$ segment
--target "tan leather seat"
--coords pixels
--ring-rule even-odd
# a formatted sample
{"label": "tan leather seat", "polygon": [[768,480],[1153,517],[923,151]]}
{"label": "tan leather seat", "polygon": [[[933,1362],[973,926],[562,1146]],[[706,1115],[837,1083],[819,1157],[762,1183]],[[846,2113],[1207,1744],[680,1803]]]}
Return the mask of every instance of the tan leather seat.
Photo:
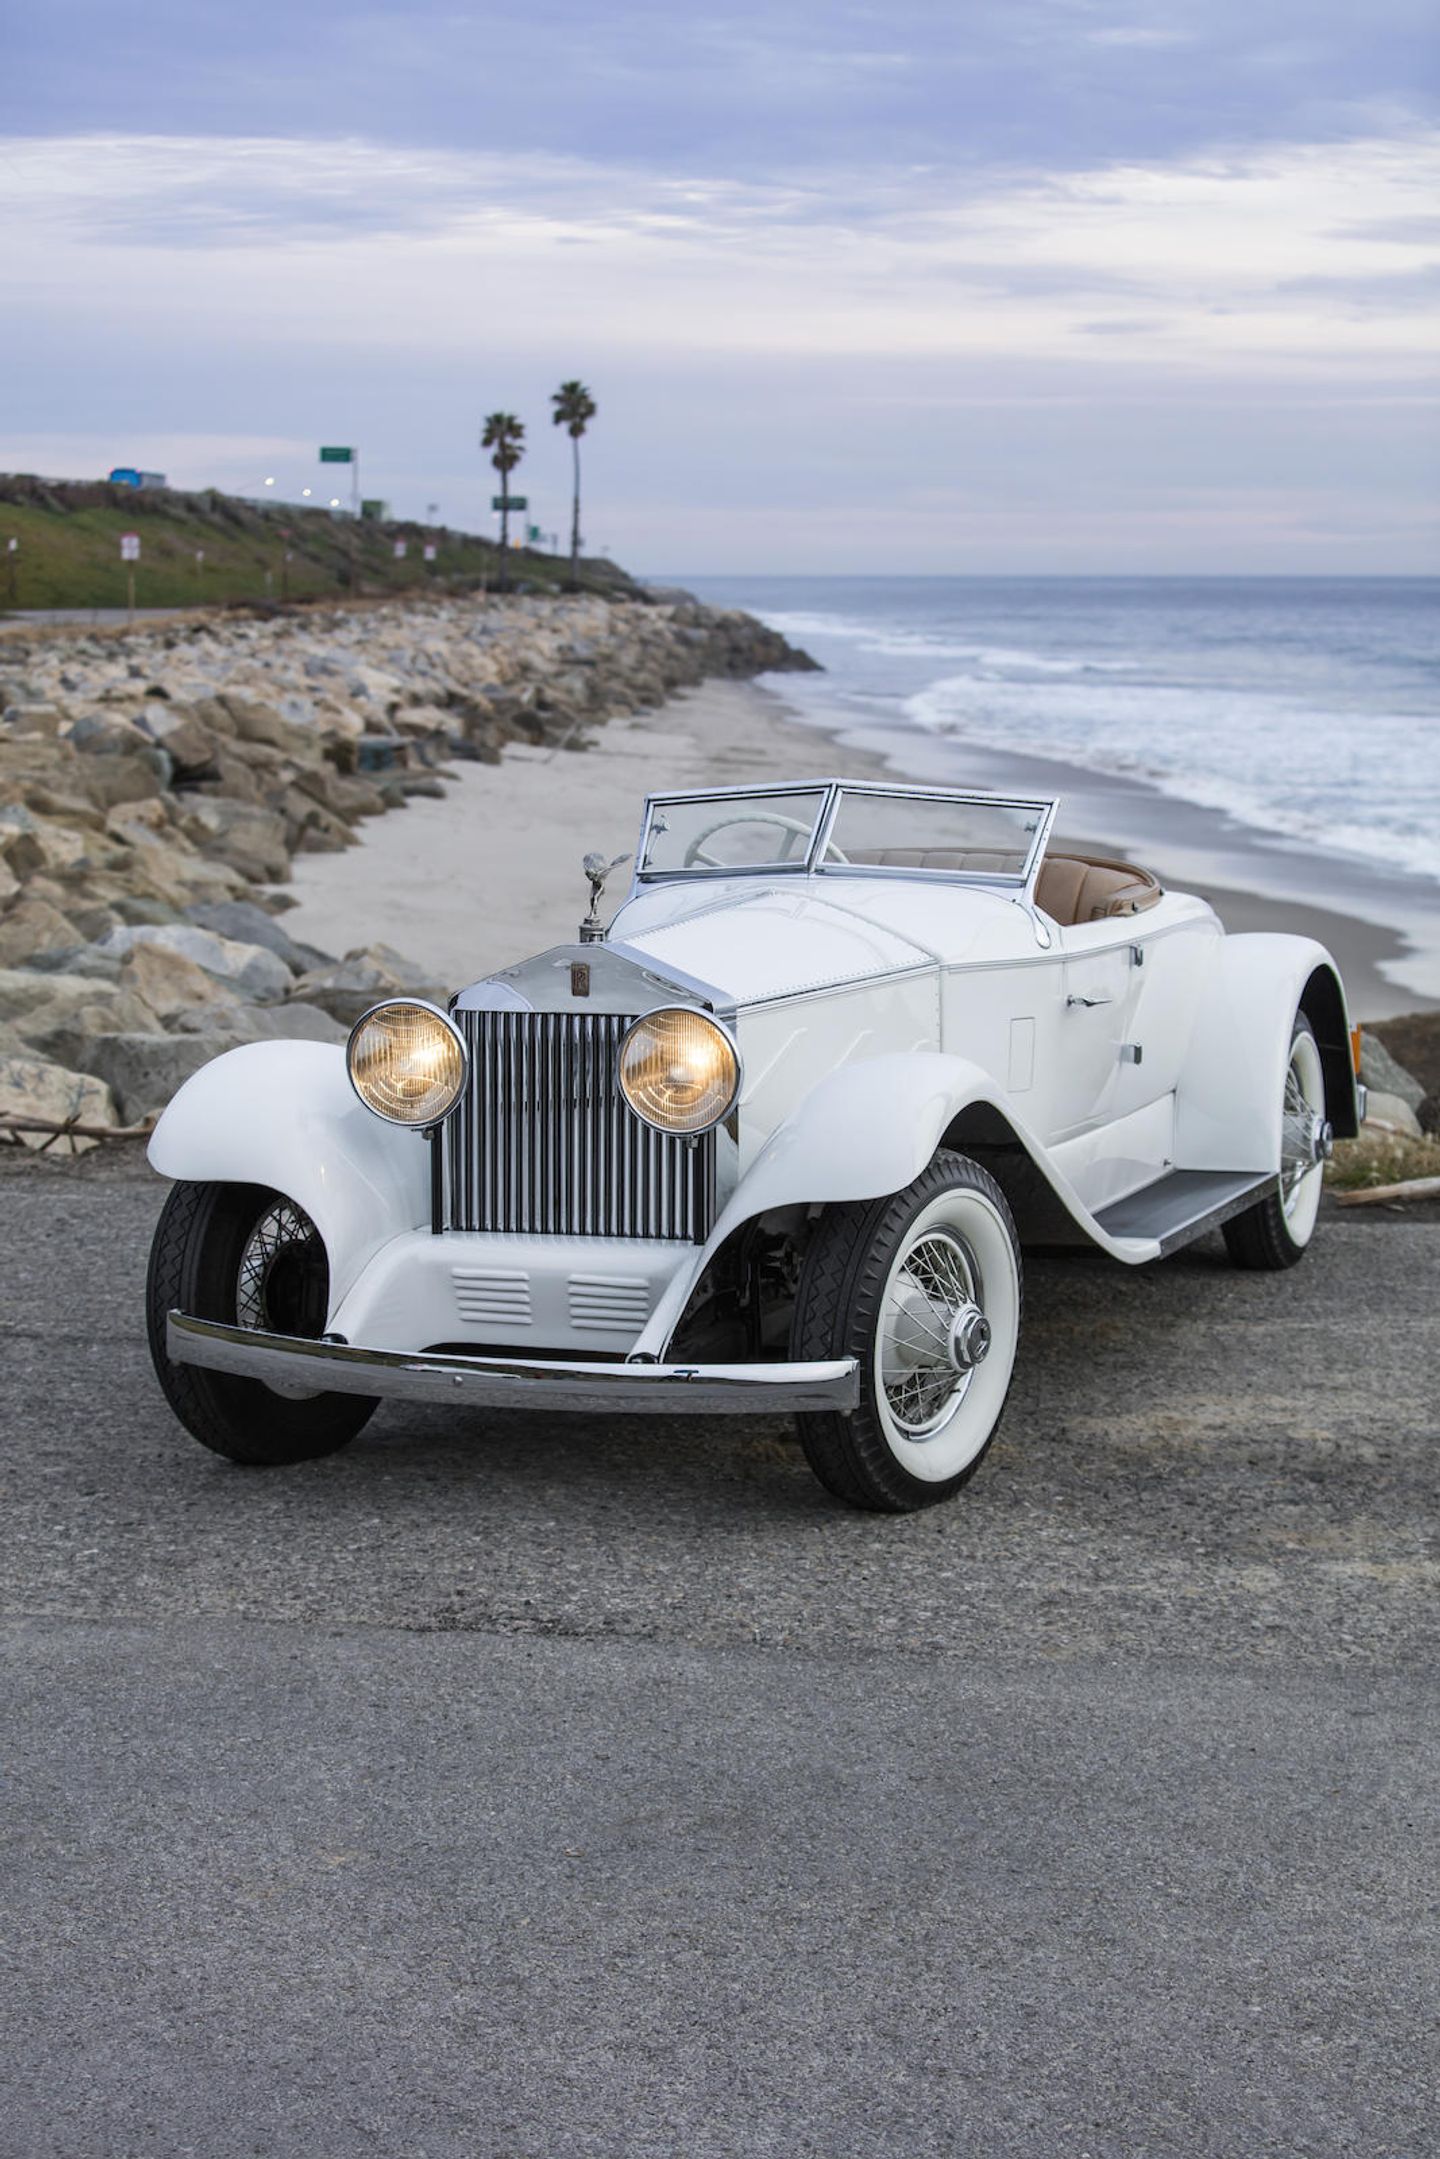
{"label": "tan leather seat", "polygon": [[1035,888],[1036,905],[1062,927],[1136,914],[1157,904],[1163,894],[1159,881],[1149,872],[1132,865],[1108,859],[1047,855],[1041,865]]}
{"label": "tan leather seat", "polygon": [[[1147,870],[1111,859],[1047,855],[1039,870],[1035,891],[1036,904],[1061,927],[1136,914],[1156,904],[1163,895],[1159,881]],[[1016,855],[996,850],[892,847],[852,851],[849,860],[858,865],[959,872],[978,876],[1015,874]]]}
{"label": "tan leather seat", "polygon": [[849,851],[849,861],[858,865],[963,872],[978,876],[1015,875],[1018,868],[1017,855],[1012,851],[978,849],[890,847]]}

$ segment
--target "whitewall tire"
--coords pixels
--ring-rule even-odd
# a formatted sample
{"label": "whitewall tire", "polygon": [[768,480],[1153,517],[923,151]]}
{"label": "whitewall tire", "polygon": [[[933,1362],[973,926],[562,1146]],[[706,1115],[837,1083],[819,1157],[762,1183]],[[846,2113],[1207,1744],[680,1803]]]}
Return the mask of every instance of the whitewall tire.
{"label": "whitewall tire", "polygon": [[1302,1011],[1295,1016],[1285,1074],[1281,1116],[1280,1170],[1274,1185],[1261,1201],[1222,1226],[1231,1260],[1242,1269],[1280,1271],[1299,1262],[1314,1235],[1322,1195],[1323,1170],[1332,1142],[1327,1120],[1323,1069],[1318,1045],[1308,1018]]}
{"label": "whitewall tire", "polygon": [[942,1150],[911,1187],[876,1201],[827,1208],[816,1227],[800,1278],[791,1349],[798,1359],[856,1356],[862,1373],[862,1402],[852,1415],[806,1414],[796,1420],[810,1465],[827,1489],[852,1505],[880,1511],[909,1511],[947,1498],[972,1476],[995,1436],[1012,1377],[1021,1321],[1022,1285],[1018,1238],[1002,1192],[989,1173],[968,1158]]}

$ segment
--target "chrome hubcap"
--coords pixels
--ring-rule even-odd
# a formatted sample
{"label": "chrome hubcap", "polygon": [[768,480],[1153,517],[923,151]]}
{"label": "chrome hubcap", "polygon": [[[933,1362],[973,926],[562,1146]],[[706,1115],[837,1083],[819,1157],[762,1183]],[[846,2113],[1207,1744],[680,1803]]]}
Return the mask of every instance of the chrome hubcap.
{"label": "chrome hubcap", "polygon": [[879,1347],[880,1376],[890,1414],[911,1440],[931,1437],[948,1421],[991,1345],[991,1327],[982,1307],[978,1271],[968,1247],[951,1231],[936,1229],[918,1238],[893,1276],[881,1321]]}
{"label": "chrome hubcap", "polygon": [[951,1361],[957,1372],[967,1372],[984,1360],[991,1346],[991,1326],[977,1304],[969,1303],[956,1312],[951,1322],[948,1348]]}

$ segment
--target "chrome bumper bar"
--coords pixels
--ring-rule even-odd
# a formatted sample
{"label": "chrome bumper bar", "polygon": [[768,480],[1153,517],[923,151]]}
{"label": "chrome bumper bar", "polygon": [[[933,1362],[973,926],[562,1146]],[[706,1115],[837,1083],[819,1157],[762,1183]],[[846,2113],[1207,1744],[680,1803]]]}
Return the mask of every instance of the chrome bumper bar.
{"label": "chrome bumper bar", "polygon": [[173,1310],[168,1316],[167,1353],[171,1361],[251,1378],[288,1395],[337,1393],[493,1407],[624,1413],[764,1413],[800,1410],[852,1411],[859,1401],[859,1372],[855,1358],[787,1364],[689,1364],[569,1362],[369,1349],[331,1341],[296,1338],[205,1321]]}

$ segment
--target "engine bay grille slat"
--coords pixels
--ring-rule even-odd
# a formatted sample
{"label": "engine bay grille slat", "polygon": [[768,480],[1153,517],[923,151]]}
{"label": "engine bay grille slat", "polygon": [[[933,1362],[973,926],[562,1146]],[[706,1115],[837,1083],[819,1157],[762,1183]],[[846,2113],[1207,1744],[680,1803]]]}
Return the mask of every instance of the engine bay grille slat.
{"label": "engine bay grille slat", "polygon": [[458,1009],[452,1015],[470,1051],[470,1084],[446,1131],[447,1225],[456,1230],[704,1241],[715,1207],[715,1134],[691,1141],[659,1133],[634,1118],[618,1092],[618,1053],[630,1019],[612,1014],[541,1013]]}

